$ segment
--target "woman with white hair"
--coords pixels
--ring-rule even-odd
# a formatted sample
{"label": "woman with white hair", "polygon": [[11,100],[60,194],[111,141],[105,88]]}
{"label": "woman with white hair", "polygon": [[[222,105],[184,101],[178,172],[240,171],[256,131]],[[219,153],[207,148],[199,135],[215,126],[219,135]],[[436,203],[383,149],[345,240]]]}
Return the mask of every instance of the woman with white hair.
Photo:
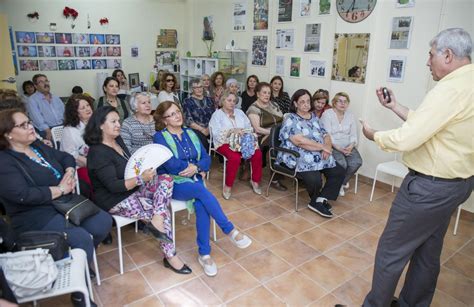
{"label": "woman with white hair", "polygon": [[121,129],[121,136],[124,142],[131,154],[143,146],[153,143],[153,136],[155,133],[155,122],[151,114],[152,108],[149,94],[145,92],[136,93],[130,97],[130,105],[133,111],[135,112],[133,116],[127,118],[123,123]]}
{"label": "woman with white hair", "polygon": [[242,109],[242,99],[238,93],[240,86],[237,80],[233,78],[229,79],[228,79],[226,83],[226,89],[231,93],[235,95],[237,99],[236,103],[235,108],[240,109]]}

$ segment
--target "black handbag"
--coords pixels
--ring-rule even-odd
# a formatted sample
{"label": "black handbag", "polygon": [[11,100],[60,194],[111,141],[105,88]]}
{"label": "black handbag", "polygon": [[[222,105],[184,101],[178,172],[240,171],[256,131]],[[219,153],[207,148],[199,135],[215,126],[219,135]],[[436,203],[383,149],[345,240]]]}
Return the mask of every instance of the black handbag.
{"label": "black handbag", "polygon": [[75,225],[79,226],[83,220],[93,215],[97,214],[100,210],[91,200],[79,194],[69,194],[61,197],[52,201],[53,204],[56,210],[65,215],[66,223],[71,222]]}
{"label": "black handbag", "polygon": [[68,235],[65,233],[53,231],[30,231],[21,233],[17,238],[15,242],[15,250],[20,251],[33,250],[38,248],[47,249],[52,256],[55,261],[60,260],[67,256],[69,252],[70,247],[66,240]]}

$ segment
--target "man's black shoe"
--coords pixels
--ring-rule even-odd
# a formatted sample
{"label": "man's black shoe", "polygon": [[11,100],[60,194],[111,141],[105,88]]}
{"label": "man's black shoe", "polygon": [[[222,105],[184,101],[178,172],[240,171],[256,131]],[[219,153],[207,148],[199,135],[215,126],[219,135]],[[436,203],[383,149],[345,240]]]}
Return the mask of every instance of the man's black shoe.
{"label": "man's black shoe", "polygon": [[324,217],[329,218],[333,217],[333,214],[324,206],[323,202],[315,202],[314,204],[310,203],[308,204],[308,208],[312,211],[313,211]]}

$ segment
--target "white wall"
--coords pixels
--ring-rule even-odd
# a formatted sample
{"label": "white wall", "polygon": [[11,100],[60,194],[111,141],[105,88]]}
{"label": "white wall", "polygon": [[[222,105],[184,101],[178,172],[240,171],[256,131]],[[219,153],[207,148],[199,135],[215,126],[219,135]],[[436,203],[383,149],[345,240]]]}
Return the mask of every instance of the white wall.
{"label": "white wall", "polygon": [[[14,31],[28,31],[49,32],[49,24],[54,21],[57,25],[56,32],[121,34],[122,64],[125,74],[139,72],[141,81],[148,83],[149,74],[153,69],[157,35],[162,28],[177,29],[179,42],[178,46],[180,51],[187,49],[189,39],[185,29],[186,16],[187,4],[185,0],[102,0],[98,1],[86,0],[2,0],[2,6]],[[51,82],[52,92],[60,96],[69,96],[74,85],[81,85],[85,91],[97,97],[103,94],[98,92],[96,84],[96,74],[102,70],[64,72],[58,71],[45,72]],[[71,22],[63,17],[62,11],[65,6],[73,7],[80,14],[75,23],[75,28],[71,29]],[[23,81],[30,79],[36,72],[20,72],[17,78],[17,86],[21,88]],[[31,22],[25,15],[37,10],[40,16],[38,21]],[[131,46],[139,46],[139,58],[132,58],[130,54]],[[98,20],[103,17],[109,18],[109,24],[105,26],[100,25]],[[87,14],[90,14],[91,29],[87,29]],[[103,70],[111,74],[113,70]]]}

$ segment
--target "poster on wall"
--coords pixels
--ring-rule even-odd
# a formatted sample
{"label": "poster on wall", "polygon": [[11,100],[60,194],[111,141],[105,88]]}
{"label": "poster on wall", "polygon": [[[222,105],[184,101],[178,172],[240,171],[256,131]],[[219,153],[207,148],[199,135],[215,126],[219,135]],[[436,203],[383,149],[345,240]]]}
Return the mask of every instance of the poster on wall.
{"label": "poster on wall", "polygon": [[255,36],[253,37],[252,46],[252,65],[261,66],[266,66],[267,56],[267,49],[268,37],[266,36]]}
{"label": "poster on wall", "polygon": [[60,71],[63,70],[75,70],[75,61],[71,59],[69,60],[58,60],[58,66]]}
{"label": "poster on wall", "polygon": [[12,60],[14,65],[15,75],[18,75],[19,70],[18,69],[17,55],[16,53],[14,41],[14,36],[12,26],[9,26],[8,29],[9,32],[10,48],[12,56]]}
{"label": "poster on wall", "polygon": [[80,60],[75,60],[75,65],[77,70],[90,70],[91,68],[91,60],[83,59],[78,59]]}
{"label": "poster on wall", "polygon": [[399,8],[403,8],[414,7],[415,5],[415,0],[396,0],[396,7]]}
{"label": "poster on wall", "polygon": [[120,59],[108,59],[106,64],[108,69],[120,69],[122,68],[122,64]]}
{"label": "poster on wall", "polygon": [[22,71],[38,71],[39,69],[38,64],[38,60],[19,60],[19,64],[21,72]]}
{"label": "poster on wall", "polygon": [[319,0],[319,15],[326,15],[330,14],[331,6],[331,0]]}
{"label": "poster on wall", "polygon": [[120,35],[116,34],[106,34],[105,38],[106,40],[106,44],[111,45],[120,45]]}
{"label": "poster on wall", "polygon": [[267,30],[268,28],[268,14],[269,4],[268,0],[254,0],[254,5],[253,22],[254,26],[253,27],[254,30]]}
{"label": "poster on wall", "polygon": [[56,50],[55,46],[38,46],[38,56],[41,57],[56,57]]}
{"label": "poster on wall", "polygon": [[89,35],[85,33],[73,33],[72,36],[72,42],[75,44],[89,44]]}
{"label": "poster on wall", "polygon": [[56,53],[58,57],[73,57],[75,56],[73,47],[67,46],[57,46],[56,49]]}
{"label": "poster on wall", "polygon": [[307,17],[311,16],[311,0],[300,0],[300,5],[299,16],[302,17]]}
{"label": "poster on wall", "polygon": [[164,51],[158,52],[159,51],[155,52],[155,63],[159,69],[162,69],[173,72],[177,70],[178,60],[178,56],[177,51]]}
{"label": "poster on wall", "polygon": [[299,57],[291,57],[290,68],[290,77],[300,77],[301,62],[301,58]]}
{"label": "poster on wall", "polygon": [[247,1],[239,1],[241,2],[237,2],[233,3],[233,30],[236,31],[245,31],[246,29],[246,10],[247,6],[246,5]]}
{"label": "poster on wall", "polygon": [[104,59],[95,59],[93,60],[92,61],[92,69],[106,69],[107,67],[106,60]]}
{"label": "poster on wall", "polygon": [[57,71],[58,69],[58,65],[57,60],[40,60],[39,63],[41,72],[42,71]]}
{"label": "poster on wall", "polygon": [[36,46],[22,45],[17,45],[18,55],[20,57],[37,57],[37,48]]}
{"label": "poster on wall", "polygon": [[403,82],[405,70],[406,62],[406,57],[404,56],[391,56],[389,59],[388,80],[390,82]]}
{"label": "poster on wall", "polygon": [[292,14],[293,0],[279,0],[278,23],[279,22],[291,22],[292,20]]}
{"label": "poster on wall", "polygon": [[392,29],[390,37],[390,49],[407,49],[409,48],[411,33],[413,26],[413,17],[408,16],[406,17],[394,17],[392,21]]}
{"label": "poster on wall", "polygon": [[105,36],[102,34],[89,34],[90,44],[96,45],[101,44],[105,44]]}
{"label": "poster on wall", "polygon": [[130,52],[131,50],[131,57],[136,58],[138,58],[139,54],[139,48],[136,46],[132,47],[131,46]]}
{"label": "poster on wall", "polygon": [[[160,33],[157,37],[157,42],[156,44],[157,48],[176,48],[178,43],[177,36],[177,30],[175,29],[160,29]],[[137,54],[136,58],[137,56],[138,58],[138,52]]]}
{"label": "poster on wall", "polygon": [[90,57],[90,47],[75,47],[75,53],[77,57]]}
{"label": "poster on wall", "polygon": [[92,58],[93,57],[101,57],[105,56],[105,47],[99,46],[92,46],[90,50]]}
{"label": "poster on wall", "polygon": [[325,75],[326,69],[326,61],[316,60],[310,60],[309,63],[309,76],[314,77],[324,78],[326,74]]}
{"label": "poster on wall", "polygon": [[294,29],[277,29],[276,32],[276,47],[277,49],[288,50],[292,50],[294,47]]}
{"label": "poster on wall", "polygon": [[117,46],[108,46],[107,49],[107,56],[109,56],[116,57],[121,56],[121,47]]}
{"label": "poster on wall", "polygon": [[36,35],[36,40],[38,44],[54,44],[55,42],[55,38],[54,33],[50,32],[37,32]]}
{"label": "poster on wall", "polygon": [[307,24],[305,28],[305,32],[304,51],[307,52],[320,52],[321,29],[321,24]]}
{"label": "poster on wall", "polygon": [[213,41],[214,39],[214,35],[215,33],[213,29],[213,16],[205,16],[203,19],[203,34],[202,39],[206,41]]}
{"label": "poster on wall", "polygon": [[55,40],[56,44],[71,44],[72,42],[72,38],[71,33],[55,33]]}
{"label": "poster on wall", "polygon": [[276,56],[276,72],[275,70],[276,75],[284,76],[284,72],[285,58],[284,56]]}
{"label": "poster on wall", "polygon": [[19,43],[36,43],[35,37],[35,33],[33,32],[29,32],[17,31],[15,32],[16,36],[16,42]]}

